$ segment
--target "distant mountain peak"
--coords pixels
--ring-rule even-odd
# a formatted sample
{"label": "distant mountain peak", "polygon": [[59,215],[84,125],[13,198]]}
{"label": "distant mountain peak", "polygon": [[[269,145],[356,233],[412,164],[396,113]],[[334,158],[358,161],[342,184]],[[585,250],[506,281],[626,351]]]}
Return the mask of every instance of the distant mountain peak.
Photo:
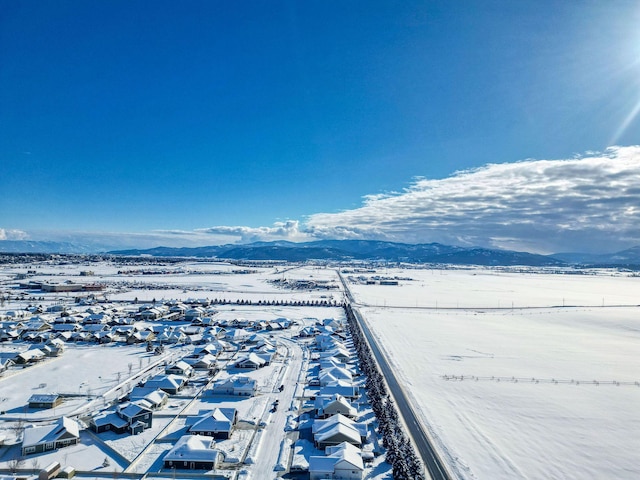
{"label": "distant mountain peak", "polygon": [[318,240],[320,241],[298,243],[288,242],[259,242],[218,246],[174,249],[165,247],[145,250],[125,250],[108,252],[119,255],[143,255],[209,257],[240,260],[267,260],[290,261],[323,260],[346,261],[352,260],[371,261],[386,261],[416,263],[440,263],[490,265],[529,265],[536,266],[559,265],[564,262],[551,257],[523,252],[516,252],[475,247],[470,248],[444,245],[439,243],[409,244],[376,240]]}

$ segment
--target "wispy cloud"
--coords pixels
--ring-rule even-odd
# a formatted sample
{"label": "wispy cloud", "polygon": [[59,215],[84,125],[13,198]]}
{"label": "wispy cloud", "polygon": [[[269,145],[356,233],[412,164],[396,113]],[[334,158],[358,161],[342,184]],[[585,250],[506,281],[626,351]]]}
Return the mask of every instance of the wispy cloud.
{"label": "wispy cloud", "polygon": [[322,213],[309,216],[306,227],[307,233],[320,238],[373,238],[409,242],[438,242],[462,245],[476,245],[542,252],[573,251],[610,251],[640,243],[640,146],[610,148],[602,153],[591,153],[584,157],[565,160],[530,160],[513,163],[487,165],[477,169],[459,172],[448,178],[436,180],[419,179],[403,192],[368,196],[360,208],[332,214]]}

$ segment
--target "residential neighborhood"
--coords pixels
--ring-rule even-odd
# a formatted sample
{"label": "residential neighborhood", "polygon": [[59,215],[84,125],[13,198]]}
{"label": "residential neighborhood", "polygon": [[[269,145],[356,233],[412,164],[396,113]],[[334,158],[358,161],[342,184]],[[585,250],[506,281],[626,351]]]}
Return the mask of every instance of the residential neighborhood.
{"label": "residential neighborhood", "polygon": [[[28,465],[53,460],[73,469],[77,477],[88,476],[92,470],[148,475],[196,471],[212,478],[277,478],[289,473],[308,478],[365,479],[367,470],[384,463],[384,451],[364,388],[364,380],[342,307],[329,305],[280,307],[228,305],[197,299],[101,302],[75,298],[0,313],[0,391],[14,381],[26,386],[25,395],[12,394],[14,404],[0,411],[0,427],[9,432],[0,464],[17,473],[27,469]],[[94,458],[102,457],[100,464],[92,467],[75,452],[80,445],[88,445]]]}

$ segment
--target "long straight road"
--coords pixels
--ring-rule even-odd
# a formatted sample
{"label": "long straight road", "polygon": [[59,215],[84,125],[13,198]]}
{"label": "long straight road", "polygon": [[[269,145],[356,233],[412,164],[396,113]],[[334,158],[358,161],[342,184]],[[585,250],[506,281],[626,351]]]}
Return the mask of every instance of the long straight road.
{"label": "long straight road", "polygon": [[366,322],[354,306],[355,302],[342,275],[338,272],[344,289],[347,302],[349,304],[379,366],[398,409],[399,413],[408,429],[418,452],[421,457],[429,475],[434,480],[452,480],[451,476],[435,450],[431,441],[424,427],[418,418],[402,387],[396,378],[395,374],[385,356],[379,347]]}
{"label": "long straight road", "polygon": [[283,337],[278,340],[279,344],[286,347],[287,354],[283,359],[282,371],[278,381],[283,387],[282,391],[278,390],[279,385],[274,385],[273,391],[268,394],[270,408],[274,401],[278,399],[278,408],[269,416],[269,423],[265,426],[260,439],[261,443],[255,463],[248,468],[252,473],[252,478],[258,478],[266,480],[278,478],[280,472],[275,470],[281,447],[281,442],[272,440],[273,438],[282,439],[288,415],[292,414],[290,409],[296,390],[299,375],[302,369],[303,355],[300,345]]}

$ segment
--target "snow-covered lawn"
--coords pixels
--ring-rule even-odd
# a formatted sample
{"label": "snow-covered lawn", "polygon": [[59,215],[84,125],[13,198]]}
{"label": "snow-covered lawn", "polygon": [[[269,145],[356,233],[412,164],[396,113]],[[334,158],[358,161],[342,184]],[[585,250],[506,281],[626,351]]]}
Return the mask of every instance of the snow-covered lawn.
{"label": "snow-covered lawn", "polygon": [[[89,410],[98,410],[104,406],[98,397],[106,392],[116,388],[129,377],[129,372],[134,375],[159,359],[146,351],[144,347],[112,344],[103,346],[75,344],[67,344],[65,352],[61,356],[49,358],[38,364],[25,368],[13,367],[0,378],[0,408],[2,412],[0,419],[12,419],[19,417],[32,421],[48,419],[56,416],[73,414],[81,407],[87,404],[89,397],[95,400]],[[26,408],[30,397],[35,393],[42,394],[56,393],[78,396],[66,398],[62,404],[54,409],[47,410]],[[7,357],[15,355],[19,351],[26,350],[33,345],[26,343],[16,343],[0,345],[0,355]]]}

